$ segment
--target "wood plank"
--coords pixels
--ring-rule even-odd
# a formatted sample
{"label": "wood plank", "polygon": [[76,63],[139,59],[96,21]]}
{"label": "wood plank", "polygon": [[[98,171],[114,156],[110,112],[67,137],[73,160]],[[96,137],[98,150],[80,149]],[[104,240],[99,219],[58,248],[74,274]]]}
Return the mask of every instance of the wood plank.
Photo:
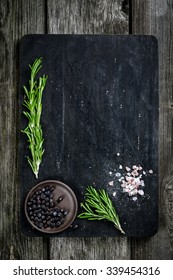
{"label": "wood plank", "polygon": [[[75,0],[59,1],[61,0],[54,1],[48,0],[48,33],[65,34],[67,33],[74,34],[128,34],[129,27],[128,18],[128,11],[127,6],[123,5],[123,0]],[[126,13],[121,10],[127,11]]]}
{"label": "wood plank", "polygon": [[[63,1],[47,0],[48,10],[48,33],[53,34],[53,33],[58,34],[68,33],[73,34],[112,34],[127,34],[129,29],[128,16],[122,10],[122,5],[123,1],[119,0],[114,1],[110,0],[109,1],[103,0],[95,1],[97,0],[73,0]],[[130,258],[130,244],[127,238],[54,238],[50,238],[50,259],[126,259]],[[112,250],[112,245],[116,249]]]}
{"label": "wood plank", "polygon": [[9,1],[2,0],[0,3],[0,13],[1,17],[0,22],[0,97],[0,136],[0,149],[1,153],[0,170],[0,176],[1,180],[0,185],[0,259],[38,259],[47,258],[47,253],[45,250],[46,243],[41,239],[32,239],[26,238],[20,234],[19,219],[19,193],[18,170],[18,154],[17,142],[19,133],[18,126],[18,105],[17,101],[18,93],[18,47],[19,39],[24,35],[28,33],[43,33],[45,30],[45,11],[43,1],[39,0],[31,0],[27,1],[23,0]]}
{"label": "wood plank", "polygon": [[159,211],[160,225],[158,234],[151,238],[133,240],[132,247],[132,259],[173,259],[173,104],[173,82],[172,78],[173,74],[173,39],[172,35],[173,29],[173,15],[172,10],[173,4],[173,0],[164,1],[148,0],[146,1],[132,0],[132,34],[151,34],[157,37],[159,45],[159,61],[160,59],[159,68],[160,74],[159,78],[160,82],[160,112],[159,157],[159,197],[160,213]]}
{"label": "wood plank", "polygon": [[50,254],[49,259],[58,259],[62,260],[64,259],[69,260],[67,259],[76,260],[86,260],[88,259],[93,260],[124,259],[130,259],[130,240],[126,238],[113,238],[60,238],[50,239]]}

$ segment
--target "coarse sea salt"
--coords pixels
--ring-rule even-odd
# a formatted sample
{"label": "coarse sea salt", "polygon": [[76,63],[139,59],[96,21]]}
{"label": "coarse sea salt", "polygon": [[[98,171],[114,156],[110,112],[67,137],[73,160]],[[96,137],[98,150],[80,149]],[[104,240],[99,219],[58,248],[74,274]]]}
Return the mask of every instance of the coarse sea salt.
{"label": "coarse sea salt", "polygon": [[132,168],[126,166],[125,168],[126,172],[123,177],[120,178],[119,181],[121,184],[122,189],[123,187],[123,192],[127,193],[128,195],[133,197],[137,195],[138,194],[142,196],[144,195],[144,191],[138,188],[146,186],[145,185],[144,181],[142,178],[143,172],[144,172],[142,167],[141,166],[133,165]]}
{"label": "coarse sea salt", "polygon": [[108,184],[109,186],[113,186],[114,182],[112,181],[111,180]]}
{"label": "coarse sea salt", "polygon": [[[118,172],[114,175],[117,177],[119,177],[118,180],[120,182],[122,189],[123,193],[125,193],[129,196],[132,197],[133,201],[136,201],[138,197],[138,195],[140,196],[144,196],[144,190],[140,188],[144,188],[145,186],[144,175],[145,177],[149,174],[153,174],[154,173],[152,169],[145,171],[141,165],[124,166],[120,165],[119,164],[119,168],[120,172]],[[122,169],[123,171],[120,170]]]}

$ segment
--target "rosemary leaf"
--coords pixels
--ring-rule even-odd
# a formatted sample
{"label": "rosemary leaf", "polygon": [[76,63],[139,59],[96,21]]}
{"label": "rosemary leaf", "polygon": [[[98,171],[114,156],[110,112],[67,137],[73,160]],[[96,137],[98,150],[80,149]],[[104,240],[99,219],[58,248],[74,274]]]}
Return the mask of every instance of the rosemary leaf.
{"label": "rosemary leaf", "polygon": [[91,220],[107,220],[113,222],[114,226],[122,233],[124,234],[124,232],[122,228],[120,223],[119,218],[113,205],[106,191],[103,189],[97,191],[96,189],[91,186],[90,186],[86,189],[87,191],[84,197],[86,197],[85,202],[81,203],[81,206],[84,210],[85,211],[78,215],[79,218]]}

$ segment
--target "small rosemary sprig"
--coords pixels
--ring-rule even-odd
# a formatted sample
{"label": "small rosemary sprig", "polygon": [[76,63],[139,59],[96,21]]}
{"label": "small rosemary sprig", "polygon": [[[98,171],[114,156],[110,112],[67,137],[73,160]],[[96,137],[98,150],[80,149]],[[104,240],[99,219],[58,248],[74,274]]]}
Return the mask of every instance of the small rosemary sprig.
{"label": "small rosemary sprig", "polygon": [[85,202],[81,204],[85,211],[77,216],[80,218],[84,218],[90,220],[107,220],[113,222],[114,226],[122,233],[125,234],[121,227],[120,223],[119,218],[113,205],[107,193],[104,189],[97,190],[91,186],[90,186],[86,189],[87,191],[85,195]]}
{"label": "small rosemary sprig", "polygon": [[30,153],[31,151],[31,158],[28,157],[28,162],[30,165],[37,179],[38,177],[39,167],[42,160],[43,152],[44,154],[43,146],[44,138],[43,140],[42,130],[41,126],[40,121],[42,110],[42,94],[46,84],[47,78],[47,77],[49,77],[44,75],[37,80],[36,81],[36,76],[42,66],[42,58],[36,58],[32,65],[29,65],[31,72],[29,83],[29,89],[26,88],[26,86],[23,87],[26,95],[24,99],[23,105],[28,109],[22,113],[27,117],[28,121],[28,125],[27,126],[22,132],[26,134],[28,138]]}

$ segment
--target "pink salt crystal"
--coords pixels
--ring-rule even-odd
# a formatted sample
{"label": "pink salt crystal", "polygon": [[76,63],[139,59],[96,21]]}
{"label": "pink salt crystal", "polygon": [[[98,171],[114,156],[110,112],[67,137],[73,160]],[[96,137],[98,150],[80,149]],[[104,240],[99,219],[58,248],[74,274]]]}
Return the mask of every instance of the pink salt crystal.
{"label": "pink salt crystal", "polygon": [[135,169],[138,167],[135,165],[134,164],[132,168]]}
{"label": "pink salt crystal", "polygon": [[130,168],[126,166],[127,167],[125,167],[127,172],[129,172],[131,169]]}
{"label": "pink salt crystal", "polygon": [[128,183],[132,178],[133,177],[126,176],[125,178]]}
{"label": "pink salt crystal", "polygon": [[129,192],[129,196],[132,196],[133,194],[130,190]]}
{"label": "pink salt crystal", "polygon": [[133,175],[131,176],[138,176],[140,174],[136,171],[138,170],[134,170],[131,174]]}
{"label": "pink salt crystal", "polygon": [[127,186],[127,182],[126,184],[125,182],[121,184],[121,187],[125,188]]}
{"label": "pink salt crystal", "polygon": [[141,182],[139,177],[135,177],[137,178],[134,178],[136,183],[139,184],[141,183],[139,182]]}
{"label": "pink salt crystal", "polygon": [[141,186],[145,186],[144,180],[141,180],[140,184]]}
{"label": "pink salt crystal", "polygon": [[151,174],[153,174],[153,170],[151,170],[147,171]]}
{"label": "pink salt crystal", "polygon": [[131,195],[136,195],[138,191],[136,190],[138,189],[134,189],[134,191],[133,189],[131,193],[133,194]]}
{"label": "pink salt crystal", "polygon": [[136,185],[136,182],[134,180],[130,183],[133,185]]}

